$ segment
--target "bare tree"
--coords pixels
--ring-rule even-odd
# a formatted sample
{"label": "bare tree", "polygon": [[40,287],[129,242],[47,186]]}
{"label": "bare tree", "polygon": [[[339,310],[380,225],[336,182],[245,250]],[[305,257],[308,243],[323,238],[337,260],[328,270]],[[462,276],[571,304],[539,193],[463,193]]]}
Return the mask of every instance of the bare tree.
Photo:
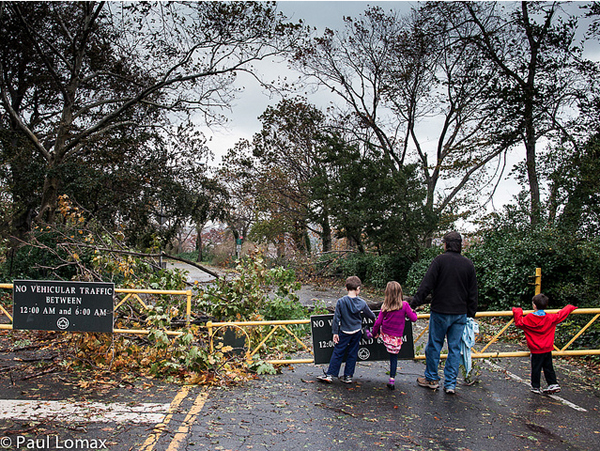
{"label": "bare tree", "polygon": [[[298,68],[311,78],[339,95],[345,109],[344,118],[348,133],[363,141],[366,149],[376,145],[399,171],[405,164],[418,162],[427,188],[426,205],[431,213],[440,216],[449,215],[466,196],[460,196],[477,181],[475,175],[508,148],[493,142],[484,135],[485,124],[495,119],[491,109],[486,110],[480,107],[489,102],[484,93],[491,65],[481,65],[480,52],[450,35],[448,28],[418,11],[402,18],[395,12],[385,13],[381,8],[370,8],[358,19],[346,18],[346,29],[340,32],[327,30],[324,36],[315,39],[296,53]],[[443,179],[454,185],[446,192],[440,192],[440,183]],[[435,144],[431,146],[431,135],[436,135]]]}
{"label": "bare tree", "polygon": [[502,108],[497,112],[503,120],[504,136],[515,144],[520,143],[525,147],[526,171],[530,196],[530,218],[532,224],[539,223],[542,211],[539,167],[537,161],[539,152],[538,143],[543,138],[550,138],[554,133],[570,140],[567,123],[577,114],[577,103],[587,87],[578,69],[582,54],[575,38],[578,23],[577,19],[562,10],[561,2],[521,2],[518,6],[484,2],[465,2],[437,10],[444,10],[446,19],[451,22],[456,33],[482,51],[484,58],[495,66],[498,74],[492,80],[486,95],[497,98]]}

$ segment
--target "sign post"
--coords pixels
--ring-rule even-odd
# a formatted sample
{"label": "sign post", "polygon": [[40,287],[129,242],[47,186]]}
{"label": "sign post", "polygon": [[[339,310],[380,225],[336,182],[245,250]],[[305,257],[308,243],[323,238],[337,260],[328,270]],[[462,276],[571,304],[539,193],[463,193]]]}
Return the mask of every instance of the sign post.
{"label": "sign post", "polygon": [[113,298],[115,291],[113,283],[74,282],[66,281],[46,281],[14,280],[13,285],[13,329],[32,330],[47,330],[93,332],[113,332]]}
{"label": "sign post", "polygon": [[243,239],[243,238],[241,235],[240,237],[236,239],[236,258],[240,258],[241,254]]}
{"label": "sign post", "polygon": [[[334,347],[332,331],[332,326],[333,314],[315,315],[310,318],[314,357],[314,364],[320,364],[329,363]],[[385,361],[389,360],[389,355],[381,338],[373,339],[369,339],[365,336],[364,331],[367,328],[372,328],[374,321],[365,317],[362,324],[363,332],[363,336],[361,340],[358,355],[359,361]],[[402,347],[398,355],[399,359],[414,359],[414,348],[412,330],[412,323],[407,319],[405,324]],[[377,318],[378,311],[374,314]]]}

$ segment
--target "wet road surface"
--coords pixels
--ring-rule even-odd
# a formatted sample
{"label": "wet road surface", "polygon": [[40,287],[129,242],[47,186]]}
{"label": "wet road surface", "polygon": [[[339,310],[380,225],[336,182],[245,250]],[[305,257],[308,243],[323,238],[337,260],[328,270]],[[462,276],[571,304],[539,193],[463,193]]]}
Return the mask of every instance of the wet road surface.
{"label": "wet road surface", "polygon": [[[387,364],[383,362],[359,363],[354,384],[346,385],[336,380],[330,386],[314,380],[323,370],[315,365],[299,365],[292,369],[285,369],[281,375],[262,377],[239,388],[216,390],[211,393],[189,435],[189,449],[256,450],[346,450],[379,449],[442,450],[596,450],[600,441],[599,393],[574,381],[563,381],[563,392],[551,396],[530,394],[527,379],[528,362],[513,360],[509,366],[507,361],[490,364],[480,362],[482,372],[479,383],[472,386],[457,386],[457,395],[449,395],[440,390],[435,391],[417,386],[415,379],[422,374],[424,366],[421,362],[401,361],[394,392],[387,389]],[[524,377],[520,382],[518,372]]]}
{"label": "wet road surface", "polygon": [[[97,386],[91,391],[69,382],[68,376],[34,381],[20,381],[14,385],[7,384],[6,378],[0,378],[3,399],[61,399],[75,403],[85,400],[139,406],[145,403],[163,403],[165,407],[161,421],[154,423],[135,423],[131,421],[94,421],[91,414],[88,421],[76,421],[0,419],[0,439],[8,437],[16,444],[17,436],[41,439],[57,437],[64,445],[75,439],[104,440],[106,447],[97,449],[154,451],[158,450],[358,450],[367,449],[452,450],[596,450],[600,441],[600,392],[586,380],[584,371],[557,360],[557,370],[563,390],[557,395],[547,396],[530,393],[527,382],[528,362],[527,358],[477,363],[481,372],[479,383],[471,386],[458,385],[456,395],[449,395],[440,390],[434,391],[417,386],[415,380],[424,370],[423,362],[401,361],[394,392],[385,387],[387,366],[385,362],[358,363],[354,384],[346,385],[336,380],[330,385],[315,381],[324,366],[305,364],[283,369],[282,374],[263,376],[239,386],[226,388],[185,387],[142,380],[132,386]],[[24,447],[7,449],[33,449]]]}

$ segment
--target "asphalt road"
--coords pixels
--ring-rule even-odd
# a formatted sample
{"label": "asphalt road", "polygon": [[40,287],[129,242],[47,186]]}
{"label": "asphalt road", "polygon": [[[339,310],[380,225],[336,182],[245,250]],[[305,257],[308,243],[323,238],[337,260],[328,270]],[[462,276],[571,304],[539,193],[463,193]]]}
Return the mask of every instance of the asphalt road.
{"label": "asphalt road", "polygon": [[600,441],[599,392],[583,385],[561,372],[563,389],[559,395],[541,396],[530,393],[526,380],[519,381],[518,376],[527,376],[528,362],[511,360],[490,365],[482,364],[480,382],[472,386],[459,386],[455,396],[417,386],[415,379],[422,374],[424,366],[421,362],[402,361],[394,392],[385,388],[387,365],[382,362],[361,363],[357,369],[356,382],[349,386],[336,381],[330,385],[316,382],[315,377],[321,373],[321,368],[313,365],[300,365],[293,369],[285,369],[281,375],[264,377],[239,388],[211,392],[189,435],[189,449],[258,450],[346,450],[379,449],[442,450],[596,450]]}
{"label": "asphalt road", "polygon": [[[354,384],[346,385],[336,380],[330,385],[316,381],[324,366],[305,364],[283,369],[282,374],[263,376],[239,386],[226,388],[182,387],[141,378],[133,384],[118,384],[111,380],[82,382],[66,374],[53,374],[22,380],[15,374],[0,373],[0,399],[5,400],[38,400],[40,404],[30,408],[30,418],[2,418],[3,405],[0,401],[0,447],[9,444],[5,449],[95,449],[155,451],[198,450],[360,450],[364,449],[451,450],[596,450],[600,441],[600,394],[597,377],[590,379],[584,370],[557,359],[556,366],[562,390],[558,395],[536,395],[529,392],[527,378],[529,363],[526,358],[477,363],[481,372],[478,383],[471,386],[459,385],[455,396],[417,386],[415,378],[423,373],[423,362],[401,361],[394,392],[385,387],[387,366],[384,362],[358,363]],[[93,402],[144,408],[151,405],[164,406],[154,421],[136,422],[129,417],[98,420],[94,415],[98,408]],[[61,400],[68,405],[88,406],[87,415],[42,416],[50,400]],[[91,448],[92,440],[104,447]],[[68,448],[76,443],[82,446]]]}

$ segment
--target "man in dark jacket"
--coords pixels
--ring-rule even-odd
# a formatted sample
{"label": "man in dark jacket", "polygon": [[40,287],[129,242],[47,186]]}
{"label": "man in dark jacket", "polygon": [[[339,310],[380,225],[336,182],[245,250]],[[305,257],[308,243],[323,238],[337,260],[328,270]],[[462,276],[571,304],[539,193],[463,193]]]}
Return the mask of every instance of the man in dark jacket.
{"label": "man in dark jacket", "polygon": [[441,349],[446,338],[448,345],[448,354],[444,368],[444,388],[446,393],[454,395],[460,361],[460,344],[467,317],[474,318],[477,310],[477,284],[474,266],[470,260],[461,255],[462,245],[462,236],[457,232],[450,232],[443,237],[445,252],[434,259],[428,269],[411,304],[412,309],[426,302],[427,295],[432,292],[428,342],[425,349],[426,365],[424,376],[417,379],[418,385],[436,390],[439,386],[438,368]]}

